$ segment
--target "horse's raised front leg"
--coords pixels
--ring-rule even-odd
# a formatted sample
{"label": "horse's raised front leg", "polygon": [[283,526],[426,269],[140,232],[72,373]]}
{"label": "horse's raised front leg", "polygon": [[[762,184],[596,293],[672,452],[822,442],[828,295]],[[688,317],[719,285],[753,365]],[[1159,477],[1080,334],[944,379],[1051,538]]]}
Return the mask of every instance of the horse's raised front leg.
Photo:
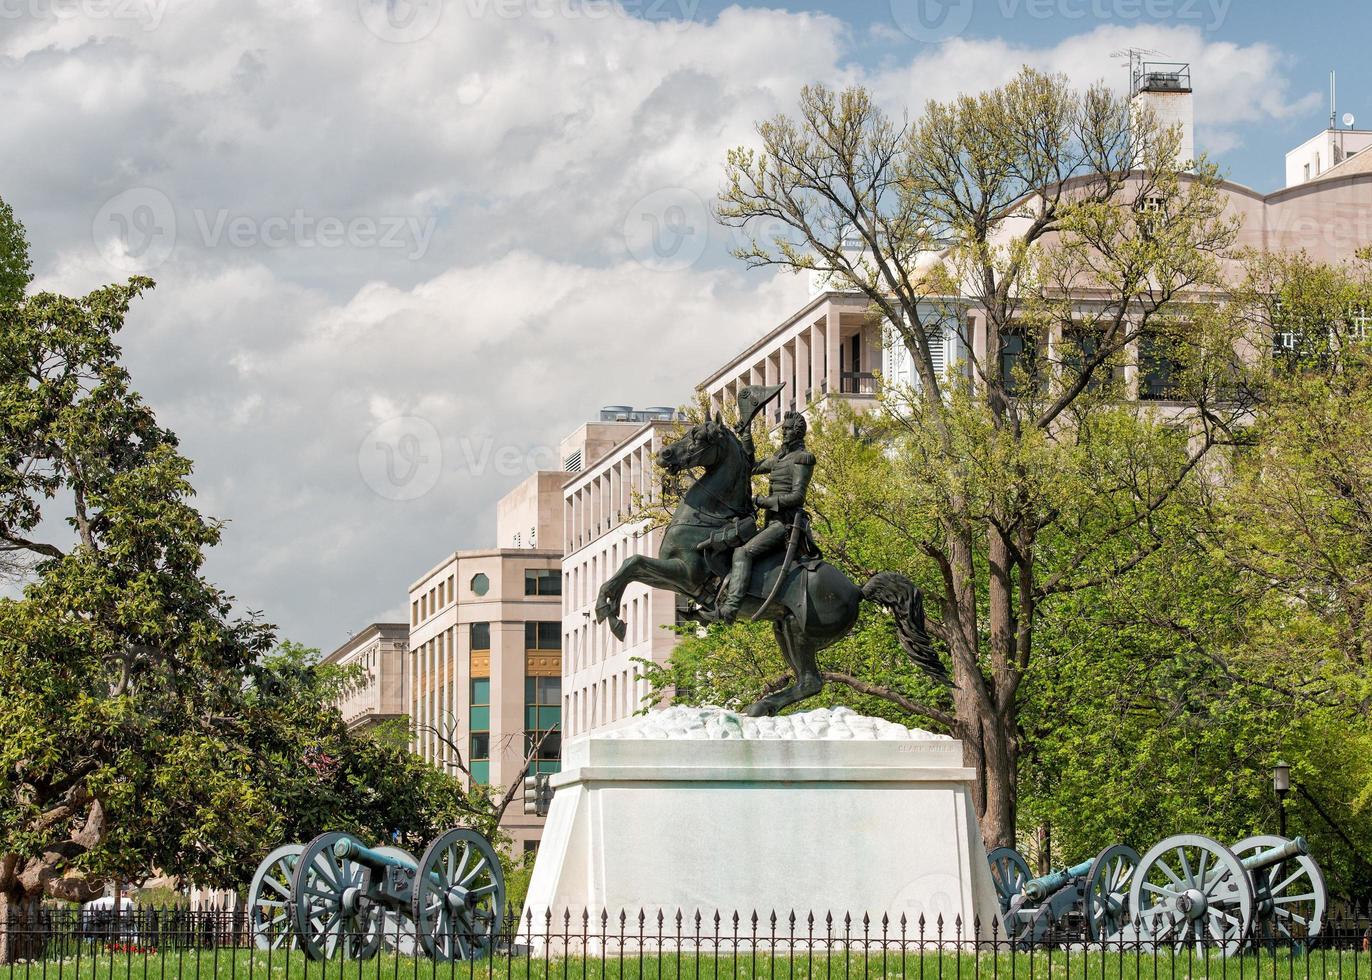
{"label": "horse's raised front leg", "polygon": [[618,570],[606,580],[599,590],[595,610],[597,622],[609,621],[610,630],[617,639],[623,640],[628,628],[619,615],[623,594],[629,583],[639,582],[652,587],[680,591],[687,577],[687,570],[683,562],[675,559],[667,560],[640,555],[632,555],[625,559]]}

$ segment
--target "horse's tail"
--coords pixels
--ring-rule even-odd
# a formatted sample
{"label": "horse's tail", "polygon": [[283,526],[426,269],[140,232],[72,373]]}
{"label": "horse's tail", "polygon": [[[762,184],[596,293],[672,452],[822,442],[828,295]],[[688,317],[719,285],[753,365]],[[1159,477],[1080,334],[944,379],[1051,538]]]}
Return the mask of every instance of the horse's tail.
{"label": "horse's tail", "polygon": [[893,614],[900,644],[916,665],[941,684],[953,686],[944,666],[933,647],[926,629],[922,592],[912,581],[900,574],[888,571],[875,573],[862,588],[862,596],[881,605]]}

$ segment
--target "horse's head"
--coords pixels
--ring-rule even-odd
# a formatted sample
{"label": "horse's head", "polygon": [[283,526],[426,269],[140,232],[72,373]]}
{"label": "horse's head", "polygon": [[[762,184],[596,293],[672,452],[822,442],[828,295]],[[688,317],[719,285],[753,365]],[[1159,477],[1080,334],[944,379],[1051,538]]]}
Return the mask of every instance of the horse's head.
{"label": "horse's head", "polygon": [[658,452],[657,461],[668,473],[675,474],[697,467],[704,467],[708,470],[723,460],[731,435],[728,429],[717,413],[714,418],[692,426],[681,437]]}

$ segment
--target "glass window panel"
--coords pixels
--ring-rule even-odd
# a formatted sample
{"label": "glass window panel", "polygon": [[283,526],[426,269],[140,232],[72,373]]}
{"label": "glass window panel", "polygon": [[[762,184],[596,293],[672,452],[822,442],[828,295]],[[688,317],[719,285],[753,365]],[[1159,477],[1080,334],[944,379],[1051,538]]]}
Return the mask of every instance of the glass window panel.
{"label": "glass window panel", "polygon": [[471,734],[471,756],[473,760],[489,759],[490,753],[490,736],[488,732],[481,732]]}
{"label": "glass window panel", "polygon": [[525,641],[525,649],[537,649],[537,636],[536,623],[527,621],[524,625]]}
{"label": "glass window panel", "polygon": [[545,706],[537,709],[537,728],[545,730],[556,727],[560,724],[561,718],[560,719],[561,711],[560,707],[549,707]]}
{"label": "glass window panel", "polygon": [[490,701],[490,682],[489,678],[473,678],[471,684],[471,703],[474,705],[489,705]]}
{"label": "glass window panel", "polygon": [[486,595],[489,589],[489,581],[488,576],[484,573],[478,573],[471,578],[470,586],[472,591],[475,595],[480,596]]}
{"label": "glass window panel", "polygon": [[490,728],[490,709],[486,706],[472,706],[470,713],[470,728],[473,732],[488,731]]}
{"label": "glass window panel", "polygon": [[486,622],[476,622],[469,625],[470,646],[472,650],[490,650],[490,624]]}
{"label": "glass window panel", "polygon": [[529,704],[526,708],[525,728],[530,731],[535,730],[539,727],[538,725],[539,709]]}
{"label": "glass window panel", "polygon": [[490,773],[489,762],[485,761],[473,761],[470,765],[470,771],[474,782],[481,784],[489,784],[490,780]]}
{"label": "glass window panel", "polygon": [[552,650],[561,648],[561,623],[557,621],[538,623],[538,648]]}
{"label": "glass window panel", "polygon": [[561,698],[561,677],[540,677],[536,678],[538,690],[538,703],[546,705],[551,704],[560,704]]}

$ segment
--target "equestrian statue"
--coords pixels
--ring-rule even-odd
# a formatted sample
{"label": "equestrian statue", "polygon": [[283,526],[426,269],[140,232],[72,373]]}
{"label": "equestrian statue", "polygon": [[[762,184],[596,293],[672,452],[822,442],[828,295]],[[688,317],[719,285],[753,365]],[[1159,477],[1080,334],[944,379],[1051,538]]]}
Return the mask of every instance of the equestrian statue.
{"label": "equestrian statue", "polygon": [[[789,686],[764,696],[746,710],[750,716],[775,715],[785,707],[818,694],[824,685],[816,655],[848,634],[857,622],[861,600],[871,600],[893,613],[900,645],[919,667],[945,685],[950,682],[926,632],[922,593],[908,578],[893,572],[877,572],[861,588],[837,567],[823,560],[810,531],[805,499],[816,461],[805,445],[805,416],[791,410],[782,418],[782,446],[768,458],[757,462],[751,431],[753,418],[784,386],[754,386],[740,390],[738,430],[726,426],[719,415],[693,426],[657,454],[657,463],[670,475],[701,467],[704,473],[686,490],[665,530],[657,558],[632,554],[598,590],[596,621],[608,621],[613,635],[623,640],[627,629],[619,614],[625,589],[632,581],[670,590],[688,599],[683,617],[692,621],[733,623],[741,616],[771,622],[776,640],[794,678]],[[769,485],[766,495],[753,494],[753,475],[766,474]],[[758,510],[766,517],[759,528]]]}

